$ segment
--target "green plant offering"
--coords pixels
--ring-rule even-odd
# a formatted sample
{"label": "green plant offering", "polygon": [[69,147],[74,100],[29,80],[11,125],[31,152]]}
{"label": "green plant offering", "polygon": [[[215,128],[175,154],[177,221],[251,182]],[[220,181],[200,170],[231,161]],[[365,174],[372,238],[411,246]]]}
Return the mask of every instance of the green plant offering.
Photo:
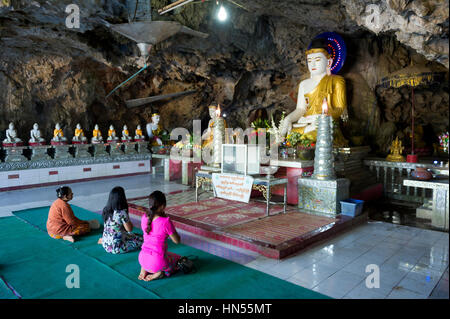
{"label": "green plant offering", "polygon": [[314,141],[309,139],[304,135],[303,134],[300,140],[299,147],[299,148],[306,149],[310,149],[315,147],[315,143]]}
{"label": "green plant offering", "polygon": [[258,129],[259,128],[263,128],[267,129],[271,128],[271,127],[268,120],[267,119],[263,119],[259,118],[257,119],[251,123],[251,127]]}
{"label": "green plant offering", "polygon": [[295,147],[301,140],[302,136],[303,135],[297,132],[291,132],[287,137],[288,146]]}

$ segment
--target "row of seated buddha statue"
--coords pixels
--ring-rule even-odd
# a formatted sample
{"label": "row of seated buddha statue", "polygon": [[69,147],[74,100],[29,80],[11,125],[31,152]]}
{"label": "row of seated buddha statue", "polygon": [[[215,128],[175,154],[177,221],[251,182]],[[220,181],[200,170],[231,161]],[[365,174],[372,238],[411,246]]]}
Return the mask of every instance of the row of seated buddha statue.
{"label": "row of seated buddha statue", "polygon": [[[106,142],[130,142],[133,140],[129,133],[128,127],[124,124],[121,138],[118,137],[113,125],[110,125]],[[17,132],[13,123],[9,123],[9,127],[6,131],[6,137],[3,141],[3,146],[23,146],[23,141],[17,136]],[[30,146],[46,145],[46,142],[39,129],[39,126],[36,122],[30,132],[30,138],[28,142]],[[67,139],[64,134],[60,124],[56,123],[51,141],[52,144],[67,144]],[[80,124],[77,124],[72,141],[73,144],[87,144],[88,140]],[[93,131],[93,136],[90,143],[102,143],[104,142],[102,134],[97,124],[96,124]],[[134,141],[142,141],[145,139],[140,125],[138,125],[135,131]]]}
{"label": "row of seated buddha statue", "polygon": [[[153,145],[162,145],[162,142],[159,136],[162,133],[163,129],[160,123],[160,115],[155,112],[152,116],[152,122],[147,124],[147,133]],[[113,125],[110,125],[105,143],[124,142],[132,142],[133,139],[126,124],[124,125],[122,130],[120,139]],[[13,123],[11,122],[8,129],[6,131],[6,137],[3,141],[3,146],[23,146],[23,141],[17,136],[17,132]],[[34,123],[33,128],[30,132],[30,138],[28,142],[30,146],[46,145],[46,141],[42,136],[38,123]],[[67,144],[67,139],[65,136],[60,124],[56,123],[53,132],[53,136],[51,140],[51,145]],[[87,144],[88,140],[79,122],[76,126],[72,140],[72,144]],[[92,136],[91,143],[95,144],[104,143],[103,136],[97,124],[95,124]],[[145,140],[141,126],[137,125],[135,132],[134,139],[135,142],[140,142]]]}

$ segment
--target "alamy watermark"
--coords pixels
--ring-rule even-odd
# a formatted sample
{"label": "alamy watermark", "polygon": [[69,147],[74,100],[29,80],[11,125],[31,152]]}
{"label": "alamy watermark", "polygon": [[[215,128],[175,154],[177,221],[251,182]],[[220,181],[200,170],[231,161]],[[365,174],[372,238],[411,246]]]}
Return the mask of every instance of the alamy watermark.
{"label": "alamy watermark", "polygon": [[65,271],[66,273],[70,273],[66,278],[65,284],[68,289],[76,288],[80,288],[80,270],[78,265],[74,264],[69,264],[68,266],[67,264]]}
{"label": "alamy watermark", "polygon": [[[278,160],[278,155],[279,143],[276,142],[276,137],[271,133],[267,138],[267,130],[263,128],[248,128],[244,130],[241,128],[225,128],[221,134],[223,134],[224,144],[251,144],[259,146],[261,164],[266,164],[273,160]],[[202,147],[202,142],[207,139],[212,135],[216,134],[212,128],[208,135],[205,129],[202,135],[200,120],[193,120],[193,130],[192,135],[188,129],[179,127],[174,129],[170,132],[170,140],[175,141],[179,141],[184,145],[192,144],[193,150],[192,155],[194,163],[202,163],[211,164],[214,160],[214,141],[207,147]],[[171,159],[175,159],[179,157],[191,157],[189,149],[184,148],[172,147],[170,151],[170,155]],[[219,155],[222,149],[219,148]],[[268,155],[266,150],[270,150]]]}
{"label": "alamy watermark", "polygon": [[366,273],[370,273],[366,278],[365,283],[366,287],[370,289],[375,288],[380,288],[380,270],[378,265],[374,264],[369,264],[368,266],[367,264],[365,271]]}
{"label": "alamy watermark", "polygon": [[365,22],[367,27],[368,27],[373,31],[377,32],[381,30],[380,17],[380,9],[378,5],[374,4],[370,4],[366,6],[365,11],[368,15],[365,18]]}
{"label": "alamy watermark", "polygon": [[65,11],[65,12],[69,14],[66,18],[65,23],[66,27],[70,29],[79,29],[80,27],[80,10],[77,4],[70,4],[66,6]]}

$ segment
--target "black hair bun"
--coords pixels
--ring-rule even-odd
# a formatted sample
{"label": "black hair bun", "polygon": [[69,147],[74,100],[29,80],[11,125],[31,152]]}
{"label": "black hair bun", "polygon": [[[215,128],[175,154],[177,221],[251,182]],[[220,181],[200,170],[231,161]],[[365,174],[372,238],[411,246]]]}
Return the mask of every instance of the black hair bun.
{"label": "black hair bun", "polygon": [[68,195],[70,191],[70,188],[67,186],[62,186],[57,189],[56,188],[57,197],[60,198],[61,198]]}
{"label": "black hair bun", "polygon": [[327,50],[328,53],[328,44],[326,39],[322,38],[316,38],[311,41],[311,49],[319,49],[319,48]]}

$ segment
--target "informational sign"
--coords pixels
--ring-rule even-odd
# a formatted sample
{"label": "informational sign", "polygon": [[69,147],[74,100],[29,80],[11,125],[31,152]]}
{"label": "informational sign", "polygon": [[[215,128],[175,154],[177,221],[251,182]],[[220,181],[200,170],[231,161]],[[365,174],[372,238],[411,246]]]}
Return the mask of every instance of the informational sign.
{"label": "informational sign", "polygon": [[253,182],[253,177],[249,176],[235,174],[217,173],[212,173],[212,183],[217,197],[225,199],[239,201],[248,203],[250,198]]}

